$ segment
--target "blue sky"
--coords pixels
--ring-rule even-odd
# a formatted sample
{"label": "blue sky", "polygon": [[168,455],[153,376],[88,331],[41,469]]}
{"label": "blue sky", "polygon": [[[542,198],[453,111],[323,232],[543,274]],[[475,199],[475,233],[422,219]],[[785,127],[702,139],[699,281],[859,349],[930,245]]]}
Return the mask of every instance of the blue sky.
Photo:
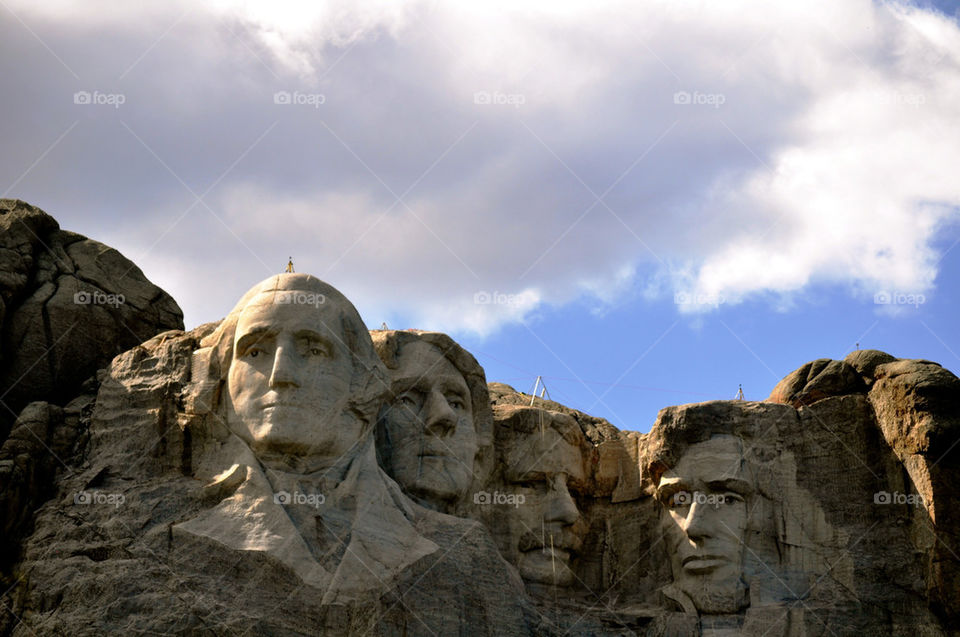
{"label": "blue sky", "polygon": [[[741,382],[747,398],[763,399],[781,376],[815,357],[841,358],[857,344],[960,368],[956,322],[960,227],[960,125],[960,33],[955,4],[821,0],[805,2],[498,2],[219,0],[201,5],[180,0],[136,3],[7,0],[0,9],[0,76],[7,87],[0,127],[0,193],[37,204],[70,229],[118,248],[181,303],[188,328],[223,316],[246,289],[294,259],[297,269],[326,279],[353,300],[369,325],[447,331],[477,355],[491,378],[527,391],[541,374],[553,398],[629,429],[647,431],[663,405],[734,396]],[[874,303],[885,292],[893,303]]]}
{"label": "blue sky", "polygon": [[653,303],[637,300],[599,317],[582,304],[543,314],[524,326],[509,326],[492,339],[462,338],[461,342],[477,356],[491,380],[501,380],[524,392],[531,393],[537,375],[542,375],[553,399],[605,418],[622,429],[648,432],[661,408],[670,405],[734,397],[741,383],[747,400],[764,400],[782,377],[807,362],[819,358],[841,359],[856,348],[882,350],[902,358],[921,358],[934,361],[956,373],[960,372],[960,345],[956,318],[960,309],[960,250],[945,251],[960,238],[956,226],[944,233],[944,257],[935,290],[918,306],[904,305],[895,313],[870,299],[852,299],[847,289],[825,286],[809,287],[789,310],[772,310],[767,302],[758,300],[719,309],[703,317],[681,317],[670,300]]}

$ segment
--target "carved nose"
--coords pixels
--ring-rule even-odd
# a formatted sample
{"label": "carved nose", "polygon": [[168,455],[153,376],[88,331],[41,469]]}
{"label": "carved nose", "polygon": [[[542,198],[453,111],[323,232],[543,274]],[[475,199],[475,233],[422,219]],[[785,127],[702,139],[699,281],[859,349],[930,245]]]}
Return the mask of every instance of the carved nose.
{"label": "carved nose", "polygon": [[710,511],[712,507],[706,504],[700,502],[694,501],[691,505],[686,519],[684,531],[689,538],[693,540],[697,540],[713,536],[711,529],[712,525]]}
{"label": "carved nose", "polygon": [[566,476],[561,474],[554,477],[550,482],[549,500],[546,507],[545,522],[559,522],[564,525],[571,525],[579,519],[579,512],[575,501],[568,490],[566,482]]}
{"label": "carved nose", "polygon": [[294,360],[293,349],[285,346],[278,346],[275,353],[269,384],[271,388],[288,387],[299,387],[296,370],[296,361]]}
{"label": "carved nose", "polygon": [[434,390],[429,393],[425,407],[425,424],[427,432],[442,437],[448,435],[455,429],[457,422],[457,416],[449,404],[445,396],[439,390]]}

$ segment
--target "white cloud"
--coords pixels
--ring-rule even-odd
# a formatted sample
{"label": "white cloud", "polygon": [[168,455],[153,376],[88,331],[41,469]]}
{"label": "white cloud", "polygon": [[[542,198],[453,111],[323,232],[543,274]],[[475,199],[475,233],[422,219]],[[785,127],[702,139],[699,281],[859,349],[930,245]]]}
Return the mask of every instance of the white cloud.
{"label": "white cloud", "polygon": [[[930,294],[937,272],[936,233],[958,219],[960,142],[955,106],[960,98],[960,30],[955,20],[907,6],[858,0],[793,3],[606,3],[223,2],[196,8],[161,4],[99,12],[71,3],[11,4],[26,21],[41,20],[40,34],[85,78],[108,52],[118,75],[144,55],[123,83],[131,98],[117,116],[189,183],[211,184],[236,162],[206,199],[227,227],[199,205],[155,250],[146,250],[189,203],[180,185],[116,121],[80,177],[61,175],[73,201],[116,180],[118,190],[156,187],[137,227],[116,231],[107,219],[82,229],[95,238],[110,237],[178,298],[195,321],[225,314],[238,294],[294,254],[300,268],[327,278],[355,300],[370,322],[482,332],[587,295],[603,310],[638,290],[705,301],[678,305],[681,311],[703,311],[758,295],[779,301],[818,282],[842,283],[861,296],[883,288]],[[321,108],[274,105],[273,92],[299,88],[324,94]],[[123,164],[130,176],[98,171],[96,154],[120,150],[144,161]],[[68,88],[44,77],[53,100]],[[16,115],[0,131],[16,142]],[[25,168],[8,160],[0,168],[15,177]],[[476,303],[477,293],[505,302]],[[209,279],[231,282],[211,292]]]}

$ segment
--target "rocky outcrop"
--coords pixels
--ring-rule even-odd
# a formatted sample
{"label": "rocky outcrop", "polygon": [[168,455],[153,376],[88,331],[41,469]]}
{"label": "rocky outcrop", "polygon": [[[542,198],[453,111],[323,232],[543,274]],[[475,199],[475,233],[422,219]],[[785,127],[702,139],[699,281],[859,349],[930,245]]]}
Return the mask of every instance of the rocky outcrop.
{"label": "rocky outcrop", "polygon": [[56,220],[38,208],[19,200],[1,199],[0,204],[0,402],[0,440],[4,439],[15,417],[29,402],[40,400],[63,406],[78,394],[82,384],[110,362],[113,357],[163,331],[183,328],[182,312],[170,296],[147,280],[139,268],[116,250],[75,233],[60,229]]}
{"label": "rocky outcrop", "polygon": [[35,510],[55,492],[59,473],[71,473],[82,453],[97,387],[96,372],[107,366],[113,357],[164,330],[183,327],[181,310],[169,295],[149,282],[135,265],[113,249],[74,233],[61,230],[57,222],[42,210],[18,200],[0,199],[0,534],[4,540],[0,549],[0,583],[11,581],[10,566],[18,557],[19,539],[31,530]]}
{"label": "rocky outcrop", "polygon": [[715,401],[664,408],[648,434],[620,431],[604,419],[485,380],[477,361],[444,334],[368,332],[346,297],[314,277],[290,273],[257,284],[220,323],[163,332],[116,355],[95,380],[77,385],[72,400],[27,403],[0,450],[0,520],[5,541],[24,536],[21,553],[10,552],[0,597],[0,635],[200,634],[335,635],[594,635],[749,636],[960,635],[960,379],[935,363],[868,351],[807,363],[781,381],[766,402]]}
{"label": "rocky outcrop", "polygon": [[918,537],[924,538],[922,553],[927,562],[926,590],[931,600],[942,608],[954,626],[960,626],[960,408],[960,379],[936,363],[920,360],[893,360],[877,365],[873,370],[871,388],[868,395],[885,440],[905,470],[923,506],[914,507],[912,523]]}
{"label": "rocky outcrop", "polygon": [[769,400],[791,405],[798,408],[829,397],[866,392],[866,386],[858,371],[845,361],[835,361],[827,359],[819,359],[804,365],[787,376],[773,389]]}
{"label": "rocky outcrop", "polygon": [[84,388],[85,392],[63,408],[44,402],[32,402],[22,411],[5,443],[0,448],[0,531],[5,541],[0,556],[0,573],[5,574],[9,572],[12,560],[16,559],[19,539],[31,529],[35,509],[54,494],[55,477],[63,469],[69,470],[77,461],[88,431],[89,417],[95,398],[91,381]]}
{"label": "rocky outcrop", "polygon": [[[960,379],[933,361],[898,359],[877,349],[852,352],[844,361],[821,360],[806,365],[786,377],[772,392],[769,401],[810,404],[809,413],[818,414],[836,399],[860,401],[859,411],[881,438],[866,450],[854,444],[841,451],[833,466],[844,467],[853,475],[864,465],[880,480],[877,494],[878,514],[900,509],[896,524],[907,530],[910,540],[903,550],[912,557],[913,570],[893,568],[882,576],[901,582],[902,588],[920,592],[925,604],[955,630],[960,630],[960,481]],[[822,423],[832,422],[831,429],[841,438],[848,427],[842,418],[821,418]],[[879,449],[884,455],[866,466],[863,456]],[[826,485],[847,484],[850,477],[837,475],[836,481],[825,480]],[[875,562],[895,563],[895,555]],[[862,577],[861,582],[873,581],[872,574]],[[822,370],[811,378],[812,369]],[[871,512],[861,514],[868,520]]]}
{"label": "rocky outcrop", "polygon": [[[58,478],[54,496],[40,507],[4,604],[0,634],[230,634],[307,635],[311,634],[410,635],[453,634],[528,635],[537,621],[536,611],[525,600],[520,579],[499,554],[488,532],[477,522],[427,510],[406,499],[370,460],[374,459],[372,440],[339,482],[303,512],[270,486],[279,473],[250,456],[244,444],[226,430],[222,415],[210,411],[210,399],[219,400],[221,386],[208,384],[209,338],[216,344],[218,325],[205,325],[190,332],[170,331],[117,356],[105,372],[89,423],[89,441],[82,456]],[[299,496],[309,479],[291,483],[288,495]],[[224,472],[216,462],[225,455],[235,463]],[[323,551],[312,552],[319,540]]]}

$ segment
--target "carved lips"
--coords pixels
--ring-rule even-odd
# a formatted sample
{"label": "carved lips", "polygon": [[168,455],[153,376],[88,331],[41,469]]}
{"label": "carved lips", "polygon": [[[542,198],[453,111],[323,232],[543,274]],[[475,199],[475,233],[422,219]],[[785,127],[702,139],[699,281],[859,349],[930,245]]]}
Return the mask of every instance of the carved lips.
{"label": "carved lips", "polygon": [[694,574],[704,573],[708,573],[731,562],[726,556],[715,554],[695,554],[683,558],[682,563],[683,569]]}

